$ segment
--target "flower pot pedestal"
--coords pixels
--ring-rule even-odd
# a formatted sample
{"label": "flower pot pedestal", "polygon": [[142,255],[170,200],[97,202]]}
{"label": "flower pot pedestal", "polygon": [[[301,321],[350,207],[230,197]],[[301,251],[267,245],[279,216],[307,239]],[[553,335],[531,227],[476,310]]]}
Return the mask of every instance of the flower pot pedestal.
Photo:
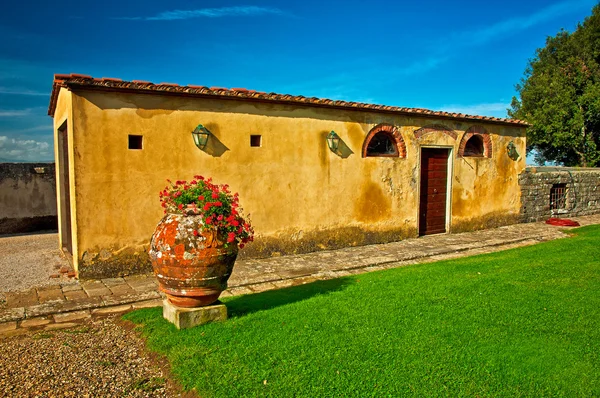
{"label": "flower pot pedestal", "polygon": [[219,301],[207,306],[192,308],[179,307],[171,303],[168,299],[163,300],[163,317],[167,320],[175,325],[177,329],[184,329],[212,322],[216,322],[225,321],[227,318],[227,307]]}

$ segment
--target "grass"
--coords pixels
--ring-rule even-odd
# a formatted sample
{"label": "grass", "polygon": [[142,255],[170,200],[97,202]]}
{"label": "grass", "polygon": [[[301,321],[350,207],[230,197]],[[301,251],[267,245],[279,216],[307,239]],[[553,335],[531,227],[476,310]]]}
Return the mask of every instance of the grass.
{"label": "grass", "polygon": [[321,397],[476,396],[483,397],[600,396],[600,225],[577,229],[574,237],[502,252],[365,274],[269,292],[225,299],[230,315],[228,322],[179,331],[163,319],[160,308],[140,310],[126,315],[127,319],[139,324],[150,348],[168,357],[174,375],[186,390],[195,390],[203,397],[244,397],[248,396],[297,397]]}

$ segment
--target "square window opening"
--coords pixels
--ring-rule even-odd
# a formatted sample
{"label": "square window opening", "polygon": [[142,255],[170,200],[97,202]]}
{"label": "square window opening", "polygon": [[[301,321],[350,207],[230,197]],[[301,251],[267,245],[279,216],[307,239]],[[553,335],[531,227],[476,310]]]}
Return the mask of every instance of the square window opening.
{"label": "square window opening", "polygon": [[261,147],[262,145],[262,136],[260,135],[251,135],[250,138],[250,146],[253,147]]}
{"label": "square window opening", "polygon": [[567,189],[565,183],[560,183],[558,184],[553,184],[550,193],[550,210],[562,210],[566,209],[566,203]]}
{"label": "square window opening", "polygon": [[136,150],[140,150],[142,149],[143,137],[142,135],[129,135],[128,138],[128,148],[131,149]]}

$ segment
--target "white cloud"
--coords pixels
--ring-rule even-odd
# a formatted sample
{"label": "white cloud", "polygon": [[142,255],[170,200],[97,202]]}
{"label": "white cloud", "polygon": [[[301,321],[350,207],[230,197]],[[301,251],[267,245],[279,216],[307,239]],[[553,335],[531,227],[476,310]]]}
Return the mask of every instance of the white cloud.
{"label": "white cloud", "polygon": [[443,111],[450,112],[461,113],[471,115],[491,116],[498,117],[506,117],[507,109],[510,108],[510,104],[501,102],[495,103],[486,103],[463,105],[459,105],[455,104],[451,105],[446,105],[439,108]]}
{"label": "white cloud", "polygon": [[420,74],[436,69],[438,66],[444,63],[448,60],[448,56],[441,55],[437,55],[422,59],[418,61],[408,65],[398,68],[394,70],[397,74],[409,76],[411,75]]}
{"label": "white cloud", "polygon": [[518,16],[501,21],[478,30],[465,32],[456,39],[464,45],[480,45],[511,35],[572,12],[582,8],[589,8],[595,4],[596,0],[580,0],[578,1],[568,0],[562,2],[556,3],[541,9],[533,14],[522,16]]}
{"label": "white cloud", "polygon": [[51,94],[48,92],[41,92],[28,89],[21,88],[1,87],[0,85],[0,94],[18,95],[33,96],[48,96]]}
{"label": "white cloud", "polygon": [[43,161],[52,160],[54,155],[52,145],[47,142],[31,140],[24,140],[12,138],[5,136],[0,136],[0,159],[10,161]]}
{"label": "white cloud", "polygon": [[513,35],[537,25],[554,19],[566,14],[571,13],[581,8],[588,8],[595,4],[595,0],[568,0],[545,7],[530,15],[518,16],[500,21],[477,30],[463,31],[451,37],[435,43],[433,47],[432,55],[422,60],[404,67],[397,69],[395,72],[400,75],[416,75],[436,68],[456,56],[457,50],[475,46],[483,45],[496,40],[501,40],[510,35]]}
{"label": "white cloud", "polygon": [[52,124],[51,123],[47,125],[40,125],[28,128],[13,130],[8,131],[4,131],[4,133],[15,135],[39,131],[46,131],[50,134],[52,134],[53,128]]}
{"label": "white cloud", "polygon": [[206,8],[191,10],[175,10],[162,12],[154,16],[144,17],[119,17],[114,19],[135,20],[158,21],[163,21],[180,20],[196,18],[213,18],[237,16],[252,16],[273,14],[276,15],[285,15],[285,12],[277,8],[253,6],[234,6],[232,7]]}
{"label": "white cloud", "polygon": [[14,110],[4,110],[0,109],[0,117],[15,117],[28,116],[32,114],[32,109],[30,108],[26,108],[28,109]]}

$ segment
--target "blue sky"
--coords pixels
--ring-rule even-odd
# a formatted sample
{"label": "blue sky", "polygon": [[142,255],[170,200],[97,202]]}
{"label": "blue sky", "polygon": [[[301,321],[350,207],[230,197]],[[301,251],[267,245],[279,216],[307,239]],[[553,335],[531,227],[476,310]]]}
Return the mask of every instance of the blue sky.
{"label": "blue sky", "polygon": [[0,14],[0,142],[0,161],[53,161],[52,119],[46,114],[54,73],[79,73],[102,77],[227,87],[241,87],[264,91],[503,117],[527,63],[548,36],[553,36],[562,28],[572,31],[591,11],[597,0],[542,1],[394,1],[257,1],[129,0],[96,2],[60,0],[49,2],[23,0],[6,4]]}

